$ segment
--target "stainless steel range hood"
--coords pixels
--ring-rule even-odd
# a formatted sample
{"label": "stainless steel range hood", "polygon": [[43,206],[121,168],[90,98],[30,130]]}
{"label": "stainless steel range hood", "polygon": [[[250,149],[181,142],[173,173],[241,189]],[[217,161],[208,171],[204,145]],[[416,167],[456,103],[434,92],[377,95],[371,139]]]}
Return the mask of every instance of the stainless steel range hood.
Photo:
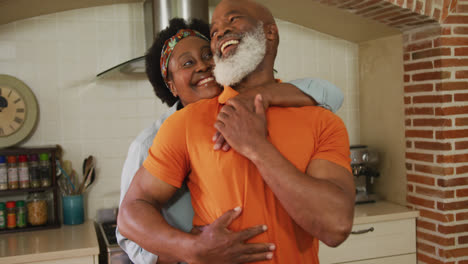
{"label": "stainless steel range hood", "polygon": [[[193,18],[197,18],[203,20],[208,23],[209,19],[208,0],[146,0],[143,5],[144,11],[145,42],[146,46],[145,51],[152,45],[154,37],[163,29],[169,25],[169,20],[176,17],[184,18],[185,20],[189,20]],[[144,54],[142,56],[129,60],[97,74],[97,77],[103,77],[111,74],[117,72],[125,73],[129,74],[134,73],[145,73],[145,67]]]}

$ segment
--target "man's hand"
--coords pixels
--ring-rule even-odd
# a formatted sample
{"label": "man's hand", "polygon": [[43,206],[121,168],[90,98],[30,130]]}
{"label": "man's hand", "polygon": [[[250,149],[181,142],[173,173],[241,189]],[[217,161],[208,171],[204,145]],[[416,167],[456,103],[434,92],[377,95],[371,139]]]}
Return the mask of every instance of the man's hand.
{"label": "man's hand", "polygon": [[266,226],[262,225],[245,229],[238,232],[232,232],[227,228],[235,218],[241,214],[241,208],[238,207],[225,213],[219,218],[211,224],[200,228],[194,228],[191,233],[198,235],[194,248],[196,249],[195,259],[191,260],[190,263],[202,264],[203,263],[210,264],[214,263],[219,264],[233,264],[267,260],[272,258],[273,254],[272,252],[275,248],[274,244],[266,243],[245,243],[245,241],[266,231]]}
{"label": "man's hand", "polygon": [[242,155],[248,158],[252,155],[259,145],[267,142],[267,127],[265,111],[262,96],[258,94],[255,98],[254,104],[255,106],[254,112],[248,108],[249,106],[237,100],[229,99],[220,111],[214,126],[221,134],[225,139],[229,145]]}
{"label": "man's hand", "polygon": [[[255,110],[255,99],[257,95],[262,94],[262,101],[264,109],[267,109],[270,105],[270,100],[267,91],[270,91],[267,89],[272,89],[270,84],[266,86],[261,86],[249,89],[245,91],[230,99],[231,104],[244,105],[249,111],[254,112]],[[226,141],[223,135],[218,131],[217,131],[213,137],[211,141],[215,142],[214,147],[215,150],[219,150],[228,151],[231,147]]]}

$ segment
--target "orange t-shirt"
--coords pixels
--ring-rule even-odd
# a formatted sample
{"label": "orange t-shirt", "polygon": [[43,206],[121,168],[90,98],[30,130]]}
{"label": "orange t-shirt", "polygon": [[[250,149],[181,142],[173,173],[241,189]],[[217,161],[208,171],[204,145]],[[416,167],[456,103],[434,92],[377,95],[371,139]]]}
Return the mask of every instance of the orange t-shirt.
{"label": "orange t-shirt", "polygon": [[[195,213],[193,225],[206,225],[211,223],[227,211],[238,206],[242,207],[242,214],[231,224],[230,229],[237,231],[260,224],[265,224],[269,227],[266,232],[253,238],[248,242],[267,242],[277,245],[272,260],[258,263],[305,263],[309,264],[318,263],[318,240],[309,235],[293,221],[264,180],[253,163],[233,150],[226,152],[213,150],[212,137],[216,131],[214,125],[219,110],[226,101],[239,93],[229,87],[225,87],[223,93],[216,98],[204,100],[194,103],[175,113],[164,122],[156,136],[148,156],[143,165],[151,174],[176,187],[180,187],[186,177],[192,198],[192,203]],[[350,171],[349,142],[346,129],[341,119],[328,110],[314,106],[297,108],[286,108],[270,107],[267,112],[269,139],[281,153],[301,171],[305,172],[308,165],[312,159],[323,159],[336,163]]]}

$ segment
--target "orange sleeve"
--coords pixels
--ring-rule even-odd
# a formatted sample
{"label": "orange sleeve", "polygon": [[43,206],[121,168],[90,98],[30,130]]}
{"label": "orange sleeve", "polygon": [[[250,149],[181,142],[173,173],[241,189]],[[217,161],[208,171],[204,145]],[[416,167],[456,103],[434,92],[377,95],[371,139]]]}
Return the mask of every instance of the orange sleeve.
{"label": "orange sleeve", "polygon": [[180,110],[173,114],[166,120],[164,122],[157,133],[149,150],[149,154],[143,164],[144,167],[154,176],[175,187],[180,188],[186,176],[190,170],[190,165],[189,158],[186,146],[186,111]]}
{"label": "orange sleeve", "polygon": [[350,161],[351,163],[350,154],[350,145],[347,131],[345,126],[342,120],[336,115],[328,111],[325,112],[329,113],[323,115],[324,118],[321,123],[321,132],[319,137],[319,141],[317,149],[311,160],[316,159],[322,159],[330,161],[343,167],[351,173]]}

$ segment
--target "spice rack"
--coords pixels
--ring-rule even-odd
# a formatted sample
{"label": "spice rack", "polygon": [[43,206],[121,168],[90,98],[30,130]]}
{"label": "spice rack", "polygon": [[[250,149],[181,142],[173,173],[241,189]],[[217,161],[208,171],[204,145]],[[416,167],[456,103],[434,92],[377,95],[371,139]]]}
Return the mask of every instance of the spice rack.
{"label": "spice rack", "polygon": [[7,229],[0,230],[0,234],[7,233],[41,230],[55,228],[59,228],[60,224],[58,206],[59,194],[56,176],[56,161],[58,148],[55,146],[48,146],[44,147],[13,148],[0,149],[0,156],[12,156],[37,154],[46,153],[49,155],[50,167],[50,175],[51,183],[49,187],[41,187],[33,188],[0,190],[0,202],[8,202],[12,196],[16,197],[23,196],[25,201],[29,193],[38,192],[44,193],[47,195],[51,195],[52,197],[51,201],[49,201],[48,206],[53,210],[48,210],[49,214],[47,222],[45,225],[37,226],[32,226],[28,224],[26,227],[11,229],[5,228]]}

